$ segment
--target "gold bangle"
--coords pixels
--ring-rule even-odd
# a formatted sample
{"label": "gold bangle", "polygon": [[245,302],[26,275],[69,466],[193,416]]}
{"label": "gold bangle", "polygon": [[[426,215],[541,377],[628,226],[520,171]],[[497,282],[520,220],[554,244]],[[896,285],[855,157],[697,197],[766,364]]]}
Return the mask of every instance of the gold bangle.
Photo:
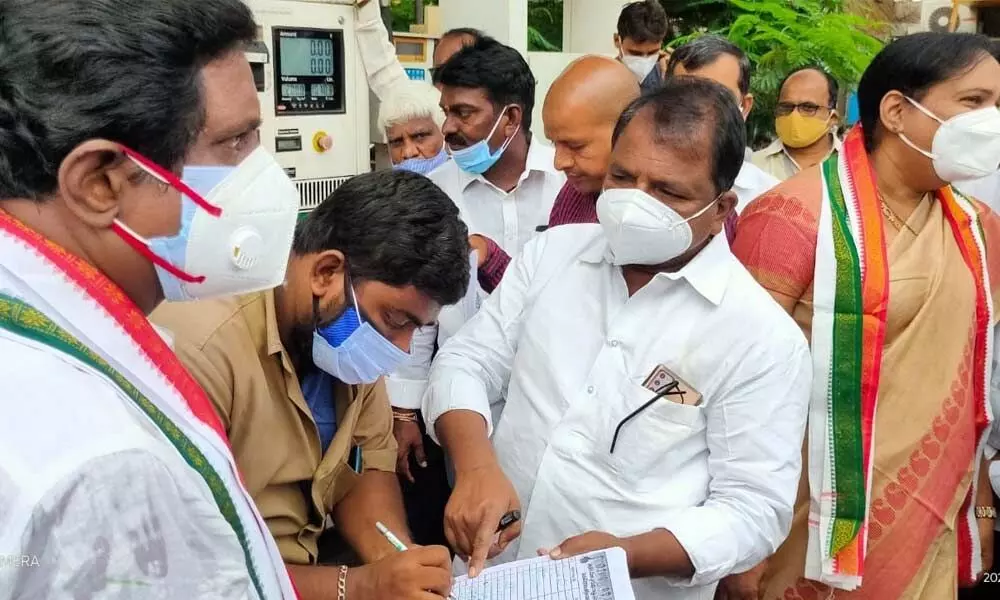
{"label": "gold bangle", "polygon": [[976,506],[974,510],[976,519],[983,519],[996,520],[998,515],[996,508],[992,506]]}
{"label": "gold bangle", "polygon": [[417,413],[409,413],[393,411],[393,419],[397,421],[411,423],[417,423]]}

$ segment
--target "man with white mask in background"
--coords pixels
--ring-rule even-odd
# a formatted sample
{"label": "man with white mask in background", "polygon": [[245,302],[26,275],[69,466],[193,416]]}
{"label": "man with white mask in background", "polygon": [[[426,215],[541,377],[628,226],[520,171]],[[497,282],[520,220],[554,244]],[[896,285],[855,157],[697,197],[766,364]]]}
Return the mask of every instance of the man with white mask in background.
{"label": "man with white mask in background", "polygon": [[[556,559],[615,545],[626,549],[634,588],[639,600],[710,598],[719,578],[746,569],[778,547],[787,535],[798,481],[811,371],[809,352],[802,332],[735,259],[720,234],[737,198],[730,190],[743,161],[745,126],[729,91],[712,81],[678,77],[628,106],[617,125],[605,189],[597,204],[600,225],[565,225],[546,232],[527,245],[478,314],[444,346],[434,364],[423,409],[429,426],[455,461],[457,482],[446,513],[446,534],[460,557],[471,557],[470,575],[477,576],[490,556],[501,562],[534,556],[540,548]],[[494,538],[501,516],[520,509],[524,519]],[[494,431],[490,402],[506,390],[507,404]]]}
{"label": "man with white mask in background", "polygon": [[249,292],[282,283],[298,206],[297,192],[276,161],[258,145],[259,107],[243,45],[255,37],[256,25],[248,8],[237,0],[45,0],[5,0],[0,7],[0,379],[0,557],[31,558],[31,568],[0,568],[0,598],[79,598],[292,599],[296,596],[276,546],[241,479],[223,428],[208,399],[146,317],[163,299],[186,300]]}
{"label": "man with white mask in background", "polygon": [[662,84],[666,75],[666,52],[662,49],[669,29],[667,14],[658,0],[641,0],[628,3],[621,11],[614,36],[614,43],[618,53],[618,58],[636,77],[644,93],[658,89]]}

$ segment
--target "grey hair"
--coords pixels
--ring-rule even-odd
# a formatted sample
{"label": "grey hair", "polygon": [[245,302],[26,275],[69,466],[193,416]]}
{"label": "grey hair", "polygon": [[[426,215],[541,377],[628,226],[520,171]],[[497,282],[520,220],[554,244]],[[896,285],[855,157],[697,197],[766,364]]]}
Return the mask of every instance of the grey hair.
{"label": "grey hair", "polygon": [[445,115],[439,104],[440,100],[440,92],[434,87],[426,82],[416,81],[407,81],[393,88],[391,92],[380,104],[377,122],[380,129],[385,132],[392,127],[414,119],[423,118],[431,118],[440,129],[445,120]]}

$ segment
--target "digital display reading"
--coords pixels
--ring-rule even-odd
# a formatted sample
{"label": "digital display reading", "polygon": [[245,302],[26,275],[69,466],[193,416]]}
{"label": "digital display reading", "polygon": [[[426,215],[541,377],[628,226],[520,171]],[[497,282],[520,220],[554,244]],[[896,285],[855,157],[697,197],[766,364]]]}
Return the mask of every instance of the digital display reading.
{"label": "digital display reading", "polygon": [[288,76],[313,76],[332,77],[334,73],[333,41],[329,39],[317,38],[301,38],[281,37],[280,42],[280,66],[282,74]]}
{"label": "digital display reading", "polygon": [[282,84],[281,96],[287,98],[306,98],[306,84]]}
{"label": "digital display reading", "polygon": [[396,41],[396,47],[397,55],[409,57],[424,57],[424,44],[419,42],[414,42]]}
{"label": "digital display reading", "polygon": [[276,138],[276,151],[279,152],[298,151],[302,150],[302,145],[301,138]]}
{"label": "digital display reading", "polygon": [[333,98],[335,94],[334,85],[329,83],[325,83],[323,84],[313,84],[311,87],[311,95],[315,98]]}
{"label": "digital display reading", "polygon": [[[272,62],[275,84],[273,88],[275,114],[279,117],[306,114],[342,114],[346,112],[344,31],[304,28],[283,28],[277,27],[272,30],[273,34],[275,58]],[[288,150],[279,147],[279,151],[291,151],[289,145],[281,143]]]}

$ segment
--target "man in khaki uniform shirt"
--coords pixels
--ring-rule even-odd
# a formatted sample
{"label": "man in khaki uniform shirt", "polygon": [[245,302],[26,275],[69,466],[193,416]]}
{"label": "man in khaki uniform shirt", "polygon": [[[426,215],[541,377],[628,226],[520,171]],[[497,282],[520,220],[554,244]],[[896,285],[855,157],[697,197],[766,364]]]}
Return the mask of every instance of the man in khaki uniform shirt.
{"label": "man in khaki uniform shirt", "polygon": [[[379,520],[410,546],[395,467],[397,450],[392,431],[392,411],[380,376],[398,366],[389,359],[406,359],[414,329],[434,322],[442,305],[452,304],[464,295],[469,277],[467,232],[452,201],[426,178],[403,172],[381,172],[359,176],[344,184],[299,226],[285,284],[275,290],[220,300],[162,306],[151,318],[174,336],[174,349],[214,402],[225,426],[245,484],[264,517],[303,599],[417,598],[427,591],[445,598],[451,586],[450,558],[443,547],[397,552],[374,527]],[[318,540],[327,517],[367,566],[356,569],[318,566]],[[352,332],[334,345],[330,329],[345,327]],[[326,347],[318,355],[313,345]]]}

